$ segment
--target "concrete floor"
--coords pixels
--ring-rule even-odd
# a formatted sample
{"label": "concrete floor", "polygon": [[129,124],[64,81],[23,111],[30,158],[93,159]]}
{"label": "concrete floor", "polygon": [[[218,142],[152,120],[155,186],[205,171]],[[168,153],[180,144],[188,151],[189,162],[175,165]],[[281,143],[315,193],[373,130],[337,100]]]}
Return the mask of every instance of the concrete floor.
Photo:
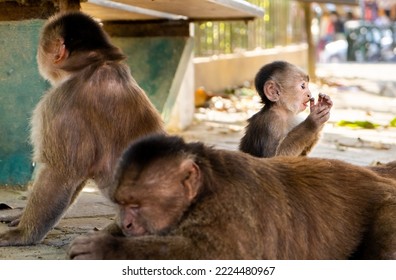
{"label": "concrete floor", "polygon": [[[334,102],[330,120],[325,126],[321,140],[310,156],[341,159],[359,165],[368,165],[375,161],[386,162],[396,159],[396,128],[385,127],[396,115],[396,65],[387,64],[385,65],[323,65],[318,68],[321,77],[325,77],[328,85],[320,85],[321,92],[329,94]],[[34,246],[18,247],[6,247],[0,248],[0,259],[20,260],[25,259],[65,259],[65,250],[72,239],[79,235],[95,229],[101,229],[113,220],[113,206],[96,189],[94,185],[89,184],[84,190],[77,201],[55,228],[48,235],[42,243]],[[189,141],[201,141],[220,148],[231,149],[237,149],[239,140],[243,134],[248,113],[210,112],[196,114],[196,120],[190,128],[183,132],[177,133]],[[9,205],[14,208],[23,207],[26,201],[27,192],[14,188],[0,187],[0,202]],[[367,120],[384,125],[377,129],[353,129],[335,126],[338,120]],[[7,225],[0,223],[0,232],[7,231]],[[314,85],[311,90],[314,94],[318,92]],[[1,210],[0,215],[5,214],[8,210]]]}

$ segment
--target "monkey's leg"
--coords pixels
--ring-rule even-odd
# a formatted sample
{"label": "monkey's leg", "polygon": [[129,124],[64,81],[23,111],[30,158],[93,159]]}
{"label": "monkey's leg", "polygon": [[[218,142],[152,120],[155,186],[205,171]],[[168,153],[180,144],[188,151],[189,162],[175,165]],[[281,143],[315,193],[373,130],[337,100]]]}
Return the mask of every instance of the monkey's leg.
{"label": "monkey's leg", "polygon": [[[0,216],[0,222],[2,222],[7,223],[9,227],[14,227],[18,226],[21,217],[23,213],[23,209],[17,209],[20,210],[20,213],[8,215]],[[72,197],[70,205],[74,202],[75,198],[77,197],[79,193],[83,188],[85,186],[85,182],[84,181],[74,193],[73,197]]]}
{"label": "monkey's leg", "polygon": [[57,172],[53,169],[48,167],[43,167],[40,171],[35,181],[26,206],[19,223],[18,227],[10,230],[4,233],[0,234],[0,246],[25,245],[34,244],[40,242],[58,221],[62,216],[74,198],[81,189],[82,179],[74,179],[66,173]]}
{"label": "monkey's leg", "polygon": [[[114,170],[111,170],[110,172],[102,174],[102,176],[98,177],[95,180],[96,185],[97,183],[98,188],[106,198],[111,199],[109,198],[113,196],[114,195],[109,193],[109,187],[112,183],[111,179],[108,178],[112,178],[111,174],[113,174]],[[113,236],[117,236],[119,237],[124,236],[122,230],[119,226],[119,217],[115,215],[114,220],[114,221],[109,224],[101,230],[108,233]]]}

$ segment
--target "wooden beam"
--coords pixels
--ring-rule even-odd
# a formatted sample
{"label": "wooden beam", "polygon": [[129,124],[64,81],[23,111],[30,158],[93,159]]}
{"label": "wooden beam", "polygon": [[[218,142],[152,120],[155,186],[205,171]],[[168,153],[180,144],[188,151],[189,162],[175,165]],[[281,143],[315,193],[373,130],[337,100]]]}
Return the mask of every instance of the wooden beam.
{"label": "wooden beam", "polygon": [[167,37],[189,37],[189,21],[179,21],[157,20],[153,20],[151,21],[115,21],[103,22],[103,28],[110,36],[115,37],[154,37],[158,36]]}
{"label": "wooden beam", "polygon": [[81,8],[80,4],[80,0],[59,0],[59,9],[61,12],[68,11],[79,11]]}
{"label": "wooden beam", "polygon": [[297,0],[297,1],[309,3],[315,2],[316,3],[329,3],[334,4],[351,5],[359,5],[359,0]]}
{"label": "wooden beam", "polygon": [[16,1],[9,1],[5,2],[0,2],[0,21],[12,21],[32,19],[46,19],[57,11],[56,5],[51,1],[26,1],[22,2]]}
{"label": "wooden beam", "polygon": [[187,19],[187,17],[180,15],[166,12],[158,11],[157,10],[144,8],[122,3],[106,0],[88,0],[89,3],[98,5],[98,6],[121,10],[124,11],[134,13],[141,14],[161,19],[176,20],[183,20]]}
{"label": "wooden beam", "polygon": [[244,0],[154,0],[118,0],[114,1],[104,0],[87,0],[81,3],[82,11],[103,21],[122,20],[147,20],[170,19],[196,21],[213,20],[252,20],[257,17],[261,17],[265,14],[263,9]]}
{"label": "wooden beam", "polygon": [[303,4],[305,16],[305,28],[307,36],[308,50],[308,72],[311,81],[316,81],[316,48],[314,43],[312,34],[311,29],[312,18],[311,3],[307,2],[304,2]]}
{"label": "wooden beam", "polygon": [[241,11],[242,12],[247,13],[251,15],[251,18],[255,17],[262,18],[264,15],[264,10],[261,8],[246,1],[240,0],[207,0],[209,1],[229,8]]}

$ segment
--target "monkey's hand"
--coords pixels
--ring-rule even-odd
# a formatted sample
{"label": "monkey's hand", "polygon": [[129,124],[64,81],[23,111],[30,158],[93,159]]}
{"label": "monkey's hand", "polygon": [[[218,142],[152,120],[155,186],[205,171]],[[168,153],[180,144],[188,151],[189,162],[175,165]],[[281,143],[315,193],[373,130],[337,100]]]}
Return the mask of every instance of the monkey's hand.
{"label": "monkey's hand", "polygon": [[106,254],[113,250],[117,247],[117,240],[111,235],[105,232],[100,231],[98,232],[93,232],[86,235],[80,236],[74,239],[68,249],[67,254],[69,259],[80,260],[91,260],[106,259]]}
{"label": "monkey's hand", "polygon": [[0,234],[0,247],[10,246],[14,246],[29,245],[33,244],[35,242],[32,242],[23,230],[19,228],[15,228],[17,229],[12,229],[7,231]]}
{"label": "monkey's hand", "polygon": [[331,99],[328,95],[321,93],[319,93],[318,100],[318,105],[321,106],[326,106],[330,108],[328,109],[331,109],[333,105],[333,103]]}
{"label": "monkey's hand", "polygon": [[122,230],[118,225],[116,222],[112,222],[103,229],[104,232],[108,232],[106,233],[113,235],[111,236],[116,236],[121,237],[125,236],[122,231]]}
{"label": "monkey's hand", "polygon": [[331,106],[326,106],[320,105],[319,101],[317,104],[310,106],[310,113],[307,118],[306,121],[310,127],[314,128],[315,129],[319,129],[323,124],[329,120],[330,116],[330,112]]}
{"label": "monkey's hand", "polygon": [[15,214],[9,214],[5,213],[4,215],[0,215],[0,222],[5,223],[7,223],[9,227],[14,227],[18,225],[20,220],[21,215],[22,217],[22,212]]}

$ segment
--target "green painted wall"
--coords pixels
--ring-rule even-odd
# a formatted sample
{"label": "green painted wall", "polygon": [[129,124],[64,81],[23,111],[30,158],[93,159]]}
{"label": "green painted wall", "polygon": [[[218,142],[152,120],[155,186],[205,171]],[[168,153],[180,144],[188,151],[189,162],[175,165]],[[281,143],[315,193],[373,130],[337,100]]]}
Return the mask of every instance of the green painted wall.
{"label": "green painted wall", "polygon": [[[32,149],[29,143],[29,120],[32,111],[41,96],[49,87],[48,83],[43,80],[39,75],[36,62],[36,53],[39,33],[44,21],[40,20],[31,20],[33,21],[0,22],[0,185],[24,185],[31,179],[32,171],[31,155]],[[166,102],[170,94],[178,94],[170,91],[186,42],[188,38],[156,38],[112,38],[113,42],[124,51],[128,58],[127,62],[135,79],[144,90],[160,112],[173,105]]]}
{"label": "green painted wall", "polygon": [[32,168],[30,159],[31,155],[31,147],[29,143],[29,121],[32,110],[42,94],[48,87],[47,83],[41,79],[36,66],[36,53],[39,31],[44,21],[40,20],[31,20],[33,21],[9,22],[0,22],[0,184],[16,185],[25,184],[31,177]]}
{"label": "green painted wall", "polygon": [[127,62],[131,70],[132,75],[138,83],[144,90],[159,111],[163,112],[166,101],[169,95],[173,80],[188,38],[180,37],[150,37],[128,38],[121,38],[112,38],[112,42],[123,50],[127,57]]}

